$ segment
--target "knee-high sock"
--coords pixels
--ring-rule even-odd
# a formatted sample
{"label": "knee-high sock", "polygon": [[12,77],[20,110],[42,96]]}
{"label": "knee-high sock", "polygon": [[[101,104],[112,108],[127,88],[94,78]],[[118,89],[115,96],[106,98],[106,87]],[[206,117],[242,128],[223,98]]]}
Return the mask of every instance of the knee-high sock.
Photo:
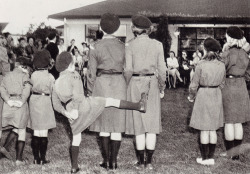
{"label": "knee-high sock", "polygon": [[225,140],[225,144],[226,148],[227,151],[234,147],[234,140],[231,141]]}
{"label": "knee-high sock", "polygon": [[216,144],[211,144],[210,142],[209,146],[209,150],[208,159],[210,159],[214,157],[215,150],[216,146]]}
{"label": "knee-high sock", "polygon": [[72,168],[77,169],[78,167],[78,160],[79,150],[79,146],[71,146],[71,160]]}
{"label": "knee-high sock", "polygon": [[39,160],[40,158],[39,152],[40,148],[40,146],[39,137],[35,136],[33,136],[32,139],[31,145],[34,157],[34,160]]}
{"label": "knee-high sock", "polygon": [[238,146],[242,144],[242,138],[241,140],[235,139],[234,142],[234,147]]}
{"label": "knee-high sock", "polygon": [[40,137],[40,152],[41,160],[46,161],[46,155],[48,142],[48,138],[46,137]]}
{"label": "knee-high sock", "polygon": [[109,136],[107,137],[101,137],[102,151],[103,158],[103,162],[106,163],[109,161],[110,147],[109,149],[110,143],[110,137]]}
{"label": "knee-high sock", "polygon": [[117,158],[119,151],[121,143],[121,141],[113,140],[111,140],[111,149],[110,162],[111,164],[116,163],[117,163]]}
{"label": "knee-high sock", "polygon": [[146,163],[148,164],[152,163],[152,155],[153,157],[154,150],[150,150],[146,149]]}
{"label": "knee-high sock", "polygon": [[144,164],[144,151],[146,150],[137,150],[139,157],[139,164]]}
{"label": "knee-high sock", "polygon": [[25,146],[25,142],[23,141],[18,141],[17,145],[17,149],[16,158],[17,160],[21,161],[24,159],[22,159],[24,147]]}
{"label": "knee-high sock", "polygon": [[209,148],[209,144],[201,144],[201,149],[200,147],[201,151],[202,160],[208,159]]}
{"label": "knee-high sock", "polygon": [[14,139],[18,138],[17,137],[17,133],[16,133],[12,131],[8,134],[8,135],[3,147],[8,151],[9,151]]}

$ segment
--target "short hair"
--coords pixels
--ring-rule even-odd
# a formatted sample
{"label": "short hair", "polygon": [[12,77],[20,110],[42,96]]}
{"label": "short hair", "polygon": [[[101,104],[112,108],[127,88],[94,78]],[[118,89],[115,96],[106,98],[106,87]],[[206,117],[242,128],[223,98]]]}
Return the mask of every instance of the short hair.
{"label": "short hair", "polygon": [[175,57],[175,52],[174,51],[170,51],[170,53],[173,53]]}
{"label": "short hair", "polygon": [[22,37],[18,39],[18,41],[19,43],[24,40],[25,42],[25,38]]}
{"label": "short hair", "polygon": [[3,35],[6,39],[9,35],[12,35],[8,32],[4,32],[6,33],[3,33]]}
{"label": "short hair", "polygon": [[35,38],[33,36],[29,36],[28,38],[27,36],[27,41],[28,43],[31,38],[32,38],[35,43]]}
{"label": "short hair", "polygon": [[96,33],[96,39],[102,39],[102,38],[104,34],[101,30],[97,30]]}
{"label": "short hair", "polygon": [[51,32],[50,34],[49,32],[48,38],[49,40],[53,40],[56,36],[56,33],[55,32]]}

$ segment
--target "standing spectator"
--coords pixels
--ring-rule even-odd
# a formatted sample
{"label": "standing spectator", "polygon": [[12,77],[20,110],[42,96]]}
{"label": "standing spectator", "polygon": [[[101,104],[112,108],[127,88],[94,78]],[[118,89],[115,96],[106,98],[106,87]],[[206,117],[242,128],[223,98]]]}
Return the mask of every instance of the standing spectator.
{"label": "standing spectator", "polygon": [[[112,35],[116,31],[117,31],[120,25],[120,19],[116,15],[107,13],[102,15],[100,23],[101,27],[105,34],[102,40],[95,44],[95,50],[90,50],[89,61],[89,65],[88,84],[87,86],[90,92],[92,92],[92,96],[96,96],[116,98],[122,100],[126,100],[126,83],[122,72],[125,60],[125,45]],[[103,157],[103,162],[100,166],[105,168],[116,169],[117,167],[117,158],[119,151],[122,138],[121,132],[125,132],[125,110],[121,110],[114,108],[106,108],[103,112],[99,118],[90,126],[90,131],[98,132],[101,140],[102,151]]]}
{"label": "standing spectator", "polygon": [[[221,55],[225,63],[226,69],[226,81],[225,86],[222,91],[223,97],[223,104],[225,120],[225,140],[226,150],[230,150],[230,149],[239,145],[242,143],[243,135],[243,128],[242,123],[250,121],[250,108],[249,95],[244,77],[248,67],[249,62],[249,58],[245,50],[242,49],[244,37],[243,31],[239,28],[235,26],[232,26],[227,29],[226,34],[227,43],[226,44],[227,50],[224,46],[224,50],[225,52]],[[221,156],[228,156],[235,160],[239,159],[239,155],[233,156],[224,152]]]}
{"label": "standing spectator", "polygon": [[179,64],[177,58],[175,57],[175,53],[172,51],[170,51],[170,56],[171,57],[167,58],[167,64],[169,76],[170,74],[173,77],[174,81],[173,87],[176,88],[176,76],[177,76],[181,83],[182,81],[183,83],[182,77],[181,79],[180,74],[178,70],[179,66]]}
{"label": "standing spectator", "polygon": [[137,152],[139,157],[139,161],[136,167],[140,169],[144,168],[144,153],[146,147],[146,169],[153,169],[152,162],[152,157],[155,149],[156,141],[156,135],[162,131],[161,123],[161,119],[160,98],[163,98],[166,78],[166,66],[164,58],[163,44],[157,41],[149,38],[148,34],[150,30],[151,22],[147,17],[140,15],[136,15],[132,17],[132,31],[137,37],[128,43],[126,45],[126,54],[124,75],[128,86],[127,96],[129,101],[136,101],[140,98],[141,94],[146,94],[148,99],[147,102],[147,111],[145,114],[134,111],[127,111],[126,118],[126,134],[130,134],[135,135]]}
{"label": "standing spectator", "polygon": [[194,51],[192,58],[193,56],[193,60],[191,61],[190,62],[191,67],[190,78],[192,80],[195,70],[195,69],[197,65],[201,59],[202,58],[202,54],[200,53],[198,49],[197,49],[195,53]]}
{"label": "standing spectator", "polygon": [[59,54],[67,50],[66,49],[66,48],[64,44],[64,40],[65,39],[61,38],[60,37],[58,46],[59,52]]}
{"label": "standing spectator", "polygon": [[78,49],[76,49],[74,50],[75,54],[73,57],[73,59],[75,63],[75,69],[81,76],[82,74],[82,68],[83,62],[83,58],[80,54]]}
{"label": "standing spectator", "polygon": [[200,133],[201,153],[202,158],[196,158],[197,163],[204,165],[214,165],[215,161],[213,156],[215,151],[217,141],[217,137],[216,130],[223,126],[223,109],[221,88],[223,88],[225,81],[225,67],[219,56],[219,50],[221,50],[220,43],[214,39],[208,37],[204,42],[204,59],[197,65],[195,73],[189,88],[190,92],[188,99],[193,102],[195,98],[195,102],[190,122],[190,126],[201,131]]}
{"label": "standing spectator", "polygon": [[27,45],[25,49],[28,56],[29,59],[30,57],[30,65],[34,64],[33,63],[33,59],[35,57],[33,57],[34,55],[37,51],[37,49],[35,45],[35,38],[31,36],[27,38],[28,45]]}
{"label": "standing spectator", "polygon": [[30,64],[30,58],[29,58],[27,53],[26,50],[26,46],[27,44],[25,38],[21,38],[17,41],[19,41],[19,45],[16,50],[17,59],[15,60],[18,62],[23,62],[23,64]]}
{"label": "standing spectator", "polygon": [[[56,60],[57,54],[58,56],[59,51],[58,47],[56,43],[56,34],[55,32],[51,32],[48,37],[49,41],[49,43],[46,47],[46,48],[50,53],[52,59],[52,63],[53,65]],[[56,69],[54,65],[51,70],[50,68],[50,72],[54,77],[56,80],[59,76],[59,72]]]}
{"label": "standing spectator", "polygon": [[190,81],[190,74],[191,70],[190,61],[187,57],[187,53],[184,49],[182,52],[182,55],[180,61],[180,74],[182,78],[184,81],[184,85],[187,86],[189,85]]}
{"label": "standing spectator", "polygon": [[15,62],[16,56],[14,52],[14,48],[15,49],[12,45],[11,43],[13,39],[10,33],[8,32],[6,33],[4,33],[5,40],[4,41],[4,45],[7,50],[8,57],[9,59],[10,67],[11,71],[13,70],[15,66]]}
{"label": "standing spectator", "polygon": [[37,39],[36,42],[35,47],[36,45],[37,51],[42,51],[44,48],[44,41],[41,39]]}
{"label": "standing spectator", "polygon": [[71,41],[71,45],[67,47],[67,52],[69,52],[73,55],[75,55],[75,51],[74,53],[75,49],[79,49],[75,46],[75,39],[72,39]]}

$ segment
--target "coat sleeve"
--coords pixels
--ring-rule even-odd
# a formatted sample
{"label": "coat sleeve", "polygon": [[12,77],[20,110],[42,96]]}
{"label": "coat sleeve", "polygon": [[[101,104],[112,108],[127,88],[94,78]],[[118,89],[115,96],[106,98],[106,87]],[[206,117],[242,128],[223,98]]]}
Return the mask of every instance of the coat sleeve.
{"label": "coat sleeve", "polygon": [[224,76],[222,81],[220,85],[219,86],[220,89],[223,89],[225,85],[226,75],[226,71],[224,71]]}
{"label": "coat sleeve", "polygon": [[131,78],[133,73],[133,54],[131,48],[130,44],[129,46],[128,44],[125,48],[125,61],[124,72],[124,76],[127,84],[129,84]]}
{"label": "coat sleeve", "polygon": [[157,64],[158,75],[158,79],[159,87],[160,91],[164,91],[164,90],[166,86],[166,73],[167,69],[164,59],[164,53],[162,43],[160,48],[159,52],[160,51],[158,55]]}
{"label": "coat sleeve", "polygon": [[64,115],[65,111],[66,111],[63,106],[55,90],[55,85],[53,85],[52,89],[53,87],[52,94],[52,98],[53,108],[58,112]]}
{"label": "coat sleeve", "polygon": [[26,73],[23,79],[23,85],[22,98],[22,102],[25,103],[30,95],[30,93],[32,85],[30,82],[29,75],[27,74]]}
{"label": "coat sleeve", "polygon": [[2,81],[0,86],[0,90],[1,96],[6,103],[8,101],[10,96],[7,90],[7,86],[6,88],[7,85],[6,84],[8,79],[6,78],[8,77],[4,77]]}
{"label": "coat sleeve", "polygon": [[96,55],[95,50],[91,50],[89,54],[88,68],[87,81],[87,88],[89,93],[91,94],[93,90],[94,84],[96,79],[97,65]]}
{"label": "coat sleeve", "polygon": [[200,65],[201,64],[197,65],[193,78],[189,87],[189,96],[192,101],[195,97],[200,83],[201,72],[201,68]]}
{"label": "coat sleeve", "polygon": [[10,71],[10,65],[8,59],[9,59],[8,56],[7,51],[5,48],[1,50],[1,55],[0,56],[1,60],[1,64],[2,68],[1,66],[2,72],[3,73],[1,74],[6,75],[6,73]]}

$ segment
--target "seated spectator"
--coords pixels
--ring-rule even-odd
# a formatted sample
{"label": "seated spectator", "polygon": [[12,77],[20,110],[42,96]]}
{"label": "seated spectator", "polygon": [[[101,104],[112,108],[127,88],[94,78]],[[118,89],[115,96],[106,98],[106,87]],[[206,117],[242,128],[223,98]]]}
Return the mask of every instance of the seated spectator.
{"label": "seated spectator", "polygon": [[177,58],[175,57],[175,53],[172,51],[170,51],[170,56],[171,57],[167,58],[167,64],[169,76],[170,74],[173,77],[174,81],[173,87],[176,88],[176,76],[177,76],[181,83],[182,81],[183,83],[182,77],[181,79],[180,74],[178,70],[179,66]]}
{"label": "seated spectator", "polygon": [[182,51],[182,55],[180,61],[180,72],[181,76],[184,80],[184,85],[187,86],[189,85],[190,81],[190,74],[191,70],[190,61],[187,57],[187,53],[184,49],[184,51]]}
{"label": "seated spectator", "polygon": [[38,51],[42,51],[44,48],[45,42],[43,40],[39,39],[37,39],[35,45]]}
{"label": "seated spectator", "polygon": [[27,42],[28,40],[28,44],[25,49],[28,56],[29,59],[30,57],[31,66],[33,63],[32,64],[33,61],[33,56],[35,52],[36,54],[37,50],[37,49],[34,44],[35,40],[35,38],[33,37],[28,37]]}
{"label": "seated spectator", "polygon": [[78,49],[75,45],[75,39],[73,39],[71,40],[71,44],[69,47],[68,45],[67,52],[69,52],[73,55],[75,55],[75,49],[77,49],[78,51]]}
{"label": "seated spectator", "polygon": [[196,67],[198,63],[201,59],[202,58],[202,54],[200,53],[198,49],[197,48],[196,52],[193,53],[193,61],[190,61],[191,69],[190,76],[190,80],[192,80],[195,70]]}

